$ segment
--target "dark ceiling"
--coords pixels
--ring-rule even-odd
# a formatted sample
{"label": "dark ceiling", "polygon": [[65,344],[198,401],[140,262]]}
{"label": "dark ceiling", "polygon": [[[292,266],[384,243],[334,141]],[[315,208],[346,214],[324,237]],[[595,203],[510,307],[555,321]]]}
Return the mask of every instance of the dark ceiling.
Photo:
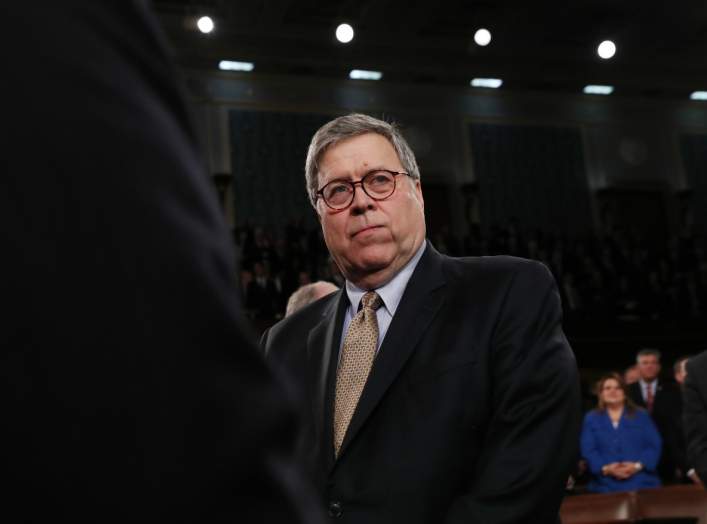
{"label": "dark ceiling", "polygon": [[[153,5],[184,67],[216,70],[219,59],[254,61],[256,74],[282,74],[346,79],[351,68],[382,70],[384,82],[420,83],[467,86],[471,77],[496,77],[504,79],[504,89],[567,92],[579,92],[587,83],[615,85],[617,95],[686,98],[693,90],[707,90],[707,0],[676,1],[658,0],[567,0],[563,1],[521,0],[442,0],[434,1],[376,0],[336,1],[314,0],[219,0],[203,1],[153,0]],[[353,41],[346,45],[335,42],[334,29],[341,22],[351,23],[357,33]],[[618,50],[614,59],[602,60],[596,54],[597,44],[604,39],[615,40]],[[196,31],[195,20],[204,13],[214,18],[217,28],[208,36]],[[480,47],[473,43],[473,33],[482,26],[490,29],[494,38],[488,47]]]}

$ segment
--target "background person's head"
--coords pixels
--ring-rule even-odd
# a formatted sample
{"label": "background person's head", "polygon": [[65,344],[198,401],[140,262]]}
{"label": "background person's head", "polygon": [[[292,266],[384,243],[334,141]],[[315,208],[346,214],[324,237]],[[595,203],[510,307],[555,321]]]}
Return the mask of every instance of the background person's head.
{"label": "background person's head", "polygon": [[306,306],[340,289],[333,284],[323,281],[318,282],[307,284],[299,288],[288,298],[285,317],[289,316]]}
{"label": "background person's head", "polygon": [[658,349],[641,349],[637,354],[636,361],[640,377],[644,382],[653,382],[659,375],[661,368],[660,360],[661,354]]}
{"label": "background person's head", "polygon": [[[320,128],[314,136],[309,148],[306,164],[307,186],[311,201],[317,212],[326,244],[337,265],[346,278],[362,288],[373,289],[386,283],[409,261],[424,241],[425,233],[424,203],[419,178],[419,170],[412,150],[395,126],[365,115],[354,114],[337,118]],[[351,186],[346,183],[355,183],[349,206],[344,207],[332,206],[320,190],[335,181],[345,182],[340,189],[350,192]],[[377,173],[388,178],[389,196],[374,198],[371,188],[365,189],[360,183],[367,174],[369,181],[377,179]]]}
{"label": "background person's head", "polygon": [[638,382],[640,378],[640,373],[639,373],[637,365],[633,365],[625,369],[623,376],[623,379],[626,385],[629,385]]}
{"label": "background person's head", "polygon": [[681,385],[683,384],[687,374],[686,364],[689,359],[689,356],[683,356],[676,360],[673,367],[674,377],[677,383]]}

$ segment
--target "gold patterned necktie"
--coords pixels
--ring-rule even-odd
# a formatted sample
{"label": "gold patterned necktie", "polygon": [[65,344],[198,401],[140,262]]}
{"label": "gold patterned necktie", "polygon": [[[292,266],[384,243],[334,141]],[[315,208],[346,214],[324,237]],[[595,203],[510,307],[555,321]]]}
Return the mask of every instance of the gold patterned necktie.
{"label": "gold patterned necktie", "polygon": [[337,371],[334,413],[334,443],[335,453],[338,457],[343,440],[369,374],[375,357],[378,341],[379,332],[376,311],[382,304],[381,298],[374,291],[368,291],[361,299],[362,308],[352,320],[345,338]]}

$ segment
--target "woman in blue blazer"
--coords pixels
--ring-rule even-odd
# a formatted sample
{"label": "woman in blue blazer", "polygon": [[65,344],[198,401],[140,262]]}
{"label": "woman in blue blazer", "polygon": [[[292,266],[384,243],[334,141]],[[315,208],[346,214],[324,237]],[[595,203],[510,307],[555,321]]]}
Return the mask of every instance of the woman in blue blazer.
{"label": "woman in blue blazer", "polygon": [[647,411],[636,407],[627,395],[625,385],[619,374],[610,374],[601,378],[597,387],[598,407],[585,415],[581,436],[581,454],[587,461],[592,478],[587,489],[593,492],[607,492],[630,491],[661,486],[655,469],[661,454],[661,438]]}

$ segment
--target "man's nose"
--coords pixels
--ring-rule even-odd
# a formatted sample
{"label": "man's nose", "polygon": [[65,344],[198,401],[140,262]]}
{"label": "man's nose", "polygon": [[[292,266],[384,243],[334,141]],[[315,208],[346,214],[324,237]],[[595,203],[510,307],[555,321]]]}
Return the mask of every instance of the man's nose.
{"label": "man's nose", "polygon": [[352,212],[356,213],[360,213],[364,212],[369,209],[372,209],[375,205],[376,201],[369,196],[363,189],[363,184],[357,184],[354,188],[354,196],[351,205]]}

